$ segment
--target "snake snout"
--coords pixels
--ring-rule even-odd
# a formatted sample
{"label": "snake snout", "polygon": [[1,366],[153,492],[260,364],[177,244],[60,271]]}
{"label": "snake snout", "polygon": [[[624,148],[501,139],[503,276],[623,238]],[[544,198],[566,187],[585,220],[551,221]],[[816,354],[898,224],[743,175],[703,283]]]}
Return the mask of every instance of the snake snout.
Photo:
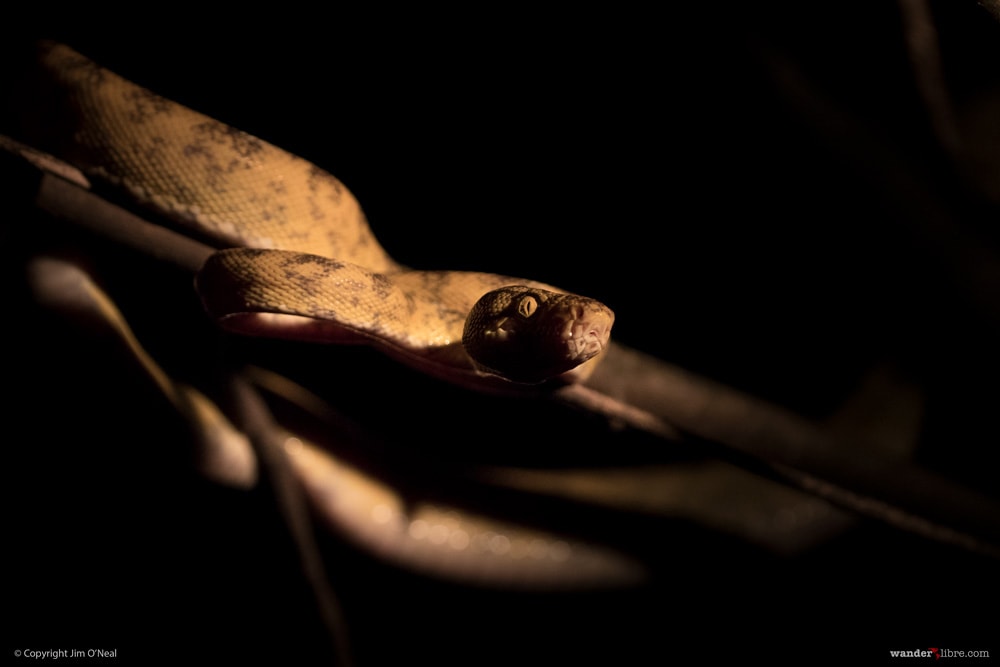
{"label": "snake snout", "polygon": [[604,350],[609,341],[614,319],[613,312],[601,303],[588,299],[572,304],[568,310],[566,317],[566,323],[562,337],[567,347],[569,357],[581,363],[592,358]]}

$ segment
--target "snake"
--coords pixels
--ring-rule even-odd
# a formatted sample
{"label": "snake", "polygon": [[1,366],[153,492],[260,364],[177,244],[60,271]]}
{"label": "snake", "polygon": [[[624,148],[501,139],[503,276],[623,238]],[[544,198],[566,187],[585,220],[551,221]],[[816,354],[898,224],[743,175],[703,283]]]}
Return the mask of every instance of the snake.
{"label": "snake", "polygon": [[214,249],[195,276],[195,287],[205,311],[224,330],[246,335],[341,344],[368,344],[429,375],[473,388],[576,383],[586,380],[608,346],[615,312],[599,301],[540,282],[484,272],[416,269],[399,263],[381,246],[356,198],[339,179],[316,164],[129,81],[63,43],[45,42],[38,45],[37,66],[29,86],[31,101],[19,122],[23,141],[74,166],[112,197],[158,218],[162,223],[209,244]]}

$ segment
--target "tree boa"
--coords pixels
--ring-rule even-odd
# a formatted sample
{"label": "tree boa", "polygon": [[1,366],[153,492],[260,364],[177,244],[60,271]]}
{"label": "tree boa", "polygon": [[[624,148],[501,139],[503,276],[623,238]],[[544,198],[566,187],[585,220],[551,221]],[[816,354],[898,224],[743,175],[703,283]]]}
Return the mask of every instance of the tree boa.
{"label": "tree boa", "polygon": [[610,309],[593,299],[570,294],[543,283],[487,273],[413,270],[398,264],[379,244],[354,196],[336,177],[303,159],[131,83],[62,44],[45,43],[40,50],[41,77],[35,82],[37,99],[23,121],[26,142],[76,166],[94,182],[217,248],[197,274],[196,285],[205,309],[226,329],[246,334],[340,343],[369,343],[430,375],[475,388],[499,388],[513,383],[574,382],[587,377],[607,347],[614,316]]}
{"label": "tree boa", "polygon": [[[376,240],[355,198],[335,177],[300,158],[132,84],[64,46],[48,44],[40,52],[42,79],[24,118],[22,139],[77,166],[99,187],[163,218],[165,223],[218,248],[199,269],[196,284],[205,309],[224,327],[242,333],[341,343],[369,343],[427,373],[468,387],[493,389],[527,383],[577,381],[586,377],[606,351],[614,315],[602,304],[535,282],[482,273],[410,270],[392,259]],[[488,576],[506,582],[533,572],[548,583],[575,571],[574,584],[630,580],[635,568],[607,552],[560,541],[543,533],[505,532],[464,519],[459,530],[448,511],[419,516],[385,489],[354,478],[354,471],[339,468],[315,448],[296,439],[291,458],[317,499],[345,498],[344,487],[364,488],[363,504],[349,510],[330,502],[343,515],[336,518],[370,549],[409,562],[435,563],[457,577],[459,560],[447,560],[425,540],[426,553],[416,551],[407,527],[419,526],[438,535],[472,536],[468,543],[487,545],[466,565],[480,574],[491,556],[535,549],[550,559],[511,561],[511,577],[504,579],[495,565]],[[727,442],[740,441],[749,415],[760,411],[736,402],[737,418],[719,419],[719,391],[695,392],[686,380],[670,398],[636,381],[636,394],[653,396],[664,405],[694,407],[698,422],[693,430]],[[189,390],[170,389],[201,410],[200,423],[212,423],[235,439],[241,435],[210,409],[210,402]],[[639,367],[630,370],[629,378],[639,377]],[[723,432],[728,424],[740,432]]]}
{"label": "tree boa", "polygon": [[[134,211],[113,233],[146,239],[132,248],[153,257],[160,241],[178,245],[185,271],[195,271],[195,285],[202,307],[222,328],[241,334],[331,343],[369,344],[428,375],[480,391],[578,389],[608,351],[613,312],[601,303],[534,281],[476,272],[412,270],[395,261],[378,243],[356,199],[337,178],[307,161],[127,81],[63,44],[43,43],[16,99],[18,117],[10,137],[0,136],[0,148],[96,201],[117,202]],[[322,446],[275,424],[268,437],[286,440],[287,455],[314,507],[364,549],[408,567],[453,579],[505,585],[558,586],[603,585],[634,581],[639,570],[633,561],[601,546],[460,510],[403,502],[390,487],[331,456]],[[196,466],[207,478],[245,489],[256,482],[259,458],[239,421],[218,407],[216,398],[176,378],[147,353],[114,302],[83,269],[43,257],[30,263],[30,282],[39,302],[76,319],[85,311],[156,386],[194,433],[198,451]],[[444,532],[453,537],[443,543],[430,538]],[[431,537],[413,536],[424,525]]]}

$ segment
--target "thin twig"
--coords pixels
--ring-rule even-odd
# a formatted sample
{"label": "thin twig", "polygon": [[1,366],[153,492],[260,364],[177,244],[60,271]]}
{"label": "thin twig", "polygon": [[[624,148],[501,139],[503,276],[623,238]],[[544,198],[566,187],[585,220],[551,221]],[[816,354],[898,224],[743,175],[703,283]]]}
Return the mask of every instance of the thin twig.
{"label": "thin twig", "polygon": [[263,400],[243,377],[234,372],[228,380],[234,414],[237,424],[250,440],[259,458],[261,469],[270,485],[277,507],[296,549],[303,573],[313,594],[317,610],[331,640],[338,665],[345,667],[352,665],[349,637],[343,612],[327,574],[322,554],[316,539],[307,500],[297,477],[288,460],[277,428]]}

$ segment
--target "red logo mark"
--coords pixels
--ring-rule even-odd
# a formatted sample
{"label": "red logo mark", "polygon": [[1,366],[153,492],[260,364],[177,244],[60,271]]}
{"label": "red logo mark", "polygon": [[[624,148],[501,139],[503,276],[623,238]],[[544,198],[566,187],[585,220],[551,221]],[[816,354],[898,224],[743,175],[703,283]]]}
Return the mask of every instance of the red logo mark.
{"label": "red logo mark", "polygon": [[928,648],[928,650],[932,652],[934,656],[934,659],[937,660],[940,658],[940,649],[936,648]]}

